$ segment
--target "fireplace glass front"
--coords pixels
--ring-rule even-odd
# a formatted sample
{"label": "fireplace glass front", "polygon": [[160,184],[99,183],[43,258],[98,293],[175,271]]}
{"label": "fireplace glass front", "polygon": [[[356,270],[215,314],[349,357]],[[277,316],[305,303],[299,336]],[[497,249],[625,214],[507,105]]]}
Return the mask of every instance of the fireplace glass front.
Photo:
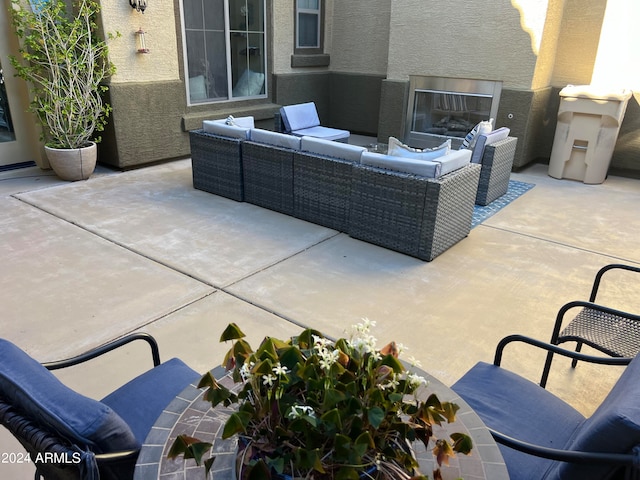
{"label": "fireplace glass front", "polygon": [[409,102],[405,127],[405,142],[412,146],[422,148],[437,146],[448,138],[452,138],[452,148],[458,148],[465,136],[478,122],[496,117],[503,82],[437,77],[411,76]]}

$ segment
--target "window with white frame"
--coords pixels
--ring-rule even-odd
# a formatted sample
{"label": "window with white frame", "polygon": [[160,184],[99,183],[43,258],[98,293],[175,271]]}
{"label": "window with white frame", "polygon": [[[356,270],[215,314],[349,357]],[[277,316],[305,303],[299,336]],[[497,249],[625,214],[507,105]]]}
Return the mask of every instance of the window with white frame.
{"label": "window with white frame", "polygon": [[185,53],[185,65],[189,103],[204,103],[225,100],[261,97],[266,96],[266,15],[265,0],[182,0],[183,33]]}
{"label": "window with white frame", "polygon": [[296,0],[296,51],[299,53],[321,53],[322,49],[322,0]]}

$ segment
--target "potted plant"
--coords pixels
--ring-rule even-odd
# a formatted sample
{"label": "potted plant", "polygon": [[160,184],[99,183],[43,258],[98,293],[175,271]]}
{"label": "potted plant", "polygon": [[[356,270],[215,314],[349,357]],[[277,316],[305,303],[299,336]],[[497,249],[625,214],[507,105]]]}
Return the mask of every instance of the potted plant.
{"label": "potted plant", "polygon": [[[255,352],[244,339],[244,335],[235,324],[230,324],[221,336],[221,341],[233,340],[233,344],[224,361],[235,381],[243,384],[237,395],[224,387],[209,372],[201,379],[199,387],[206,387],[204,398],[213,405],[238,406],[226,421],[222,437],[239,436],[237,479],[338,479],[418,480],[427,478],[418,471],[418,464],[412,452],[412,443],[419,440],[429,449],[428,442],[435,440],[432,449],[439,466],[456,452],[468,455],[473,445],[467,434],[453,434],[450,439],[434,439],[432,425],[455,421],[457,405],[439,400],[434,394],[423,400],[415,394],[426,381],[398,360],[398,349],[394,342],[378,350],[370,330],[373,323],[366,320],[353,327],[350,336],[332,342],[315,330],[308,329],[288,341],[267,337]],[[199,466],[203,460],[208,473],[215,458],[204,459],[212,445],[182,434],[173,443],[168,457],[194,458]],[[440,471],[436,470],[433,478],[440,478]]]}
{"label": "potted plant", "polygon": [[111,108],[101,97],[108,87],[102,82],[115,72],[115,66],[109,61],[107,43],[98,36],[97,17],[100,8],[97,0],[74,0],[68,4],[65,0],[12,0],[11,19],[17,35],[21,41],[20,55],[23,61],[15,57],[9,58],[18,76],[31,84],[32,99],[29,110],[35,114],[42,126],[42,137],[49,162],[58,176],[66,180],[86,179],[94,172],[97,155],[96,142],[100,142],[100,137],[94,138],[94,133],[102,131]]}

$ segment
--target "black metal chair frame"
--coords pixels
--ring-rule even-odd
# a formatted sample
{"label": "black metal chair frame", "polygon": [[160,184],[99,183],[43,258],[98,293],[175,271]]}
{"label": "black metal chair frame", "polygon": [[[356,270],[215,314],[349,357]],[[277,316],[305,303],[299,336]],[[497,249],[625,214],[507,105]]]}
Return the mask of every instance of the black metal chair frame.
{"label": "black metal chair frame", "polygon": [[[495,441],[516,450],[535,456],[563,462],[590,464],[611,464],[626,467],[629,474],[628,478],[638,478],[640,474],[637,455],[631,454],[619,454],[596,452],[573,451],[544,447],[519,440],[489,428],[491,434]],[[550,353],[557,354],[577,360],[596,364],[609,365],[627,365],[631,362],[632,358],[608,357],[600,357],[564,349],[564,348],[522,335],[511,335],[502,339],[497,346],[493,364],[500,367],[504,349],[509,343],[519,342],[531,345],[546,350]]]}
{"label": "black metal chair frame", "polygon": [[[79,478],[78,468],[83,466],[67,463],[57,466],[50,458],[70,458],[79,451],[69,441],[55,432],[43,428],[34,420],[24,415],[15,406],[8,403],[0,397],[0,421],[28,451],[32,456],[31,461],[36,465],[35,479],[45,478],[64,479]],[[77,365],[96,358],[134,341],[139,340],[146,342],[150,347],[154,367],[160,365],[160,358],[158,345],[156,341],[151,335],[144,333],[133,333],[88,351],[82,354],[63,360],[44,363],[42,365],[49,370],[57,370]],[[98,467],[119,463],[131,463],[132,469],[139,454],[139,449],[102,454],[93,454]],[[45,463],[36,462],[37,454],[41,452],[50,454],[49,460]]]}
{"label": "black metal chair frame", "polygon": [[[602,267],[596,274],[589,299],[589,301],[574,301],[566,304],[558,311],[550,342],[555,345],[565,342],[576,341],[576,352],[580,352],[584,343],[595,349],[613,357],[626,357],[635,356],[640,350],[640,315],[637,315],[608,307],[595,303],[600,285],[604,274],[612,270],[623,270],[640,273],[640,268],[622,264],[612,264]],[[582,337],[578,334],[567,331],[576,321],[589,321],[594,325],[593,332],[595,332],[597,326],[604,327],[599,319],[600,316],[607,316],[616,320],[628,320],[631,325],[637,325],[637,329],[628,331],[628,338],[633,345],[633,352],[618,350],[600,343],[593,339]],[[553,352],[548,352],[540,383],[542,387],[546,386],[553,358]],[[576,308],[581,308],[580,312],[561,331],[565,316],[569,311]],[[578,359],[572,359],[572,368],[576,367]]]}

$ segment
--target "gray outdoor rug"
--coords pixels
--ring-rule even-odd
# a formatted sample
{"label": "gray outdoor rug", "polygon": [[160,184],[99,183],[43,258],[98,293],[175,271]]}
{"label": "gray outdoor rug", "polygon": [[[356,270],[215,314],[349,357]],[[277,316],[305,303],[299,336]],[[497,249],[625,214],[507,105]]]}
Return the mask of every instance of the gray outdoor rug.
{"label": "gray outdoor rug", "polygon": [[536,185],[528,183],[512,180],[510,180],[507,193],[497,199],[486,206],[475,205],[472,220],[472,228],[478,225],[496,213],[535,186]]}

